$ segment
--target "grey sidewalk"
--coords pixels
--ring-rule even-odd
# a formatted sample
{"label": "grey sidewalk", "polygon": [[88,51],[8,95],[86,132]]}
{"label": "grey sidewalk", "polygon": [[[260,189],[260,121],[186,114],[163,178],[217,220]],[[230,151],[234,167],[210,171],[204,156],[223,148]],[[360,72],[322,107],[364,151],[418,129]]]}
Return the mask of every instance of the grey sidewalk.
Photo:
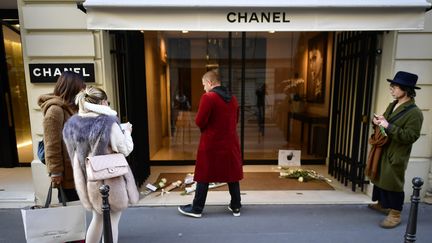
{"label": "grey sidewalk", "polygon": [[[188,243],[201,242],[212,243],[220,242],[275,243],[279,242],[312,243],[363,243],[373,242],[388,243],[403,242],[410,205],[406,204],[403,213],[403,223],[397,228],[388,230],[382,229],[377,225],[384,216],[369,209],[364,205],[270,205],[244,206],[241,217],[234,217],[230,214],[225,206],[207,206],[204,211],[203,218],[198,219],[186,217],[179,214],[176,207],[135,207],[127,209],[124,213],[120,222],[119,243],[143,242],[158,243],[183,242]],[[21,216],[19,209],[0,209],[0,242],[25,242]],[[419,207],[417,237],[417,243],[432,243],[432,206],[420,203]]]}

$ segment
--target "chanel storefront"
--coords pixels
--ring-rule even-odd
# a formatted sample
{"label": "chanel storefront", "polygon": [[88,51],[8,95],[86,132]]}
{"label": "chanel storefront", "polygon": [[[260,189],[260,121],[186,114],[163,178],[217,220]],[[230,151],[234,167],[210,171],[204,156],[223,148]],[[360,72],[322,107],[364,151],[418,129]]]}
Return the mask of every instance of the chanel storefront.
{"label": "chanel storefront", "polygon": [[[35,103],[38,95],[52,89],[52,83],[31,82],[32,77],[57,70],[55,66],[35,67],[31,65],[72,63],[91,65],[94,69],[94,80],[87,83],[104,88],[124,121],[131,121],[134,125],[135,150],[131,160],[132,167],[139,181],[145,180],[150,165],[170,165],[193,164],[200,132],[193,123],[202,92],[201,77],[207,70],[217,69],[226,85],[241,103],[241,117],[238,128],[245,164],[277,164],[279,150],[301,150],[302,163],[327,165],[334,168],[333,156],[340,153],[349,157],[355,152],[362,163],[367,152],[368,121],[373,112],[383,112],[390,99],[384,78],[392,77],[396,70],[403,69],[419,73],[419,84],[426,93],[430,88],[430,61],[432,53],[425,51],[432,41],[432,21],[430,12],[424,13],[431,5],[424,0],[398,1],[266,1],[141,1],[135,0],[119,1],[86,0],[81,6],[74,1],[46,1],[18,0],[19,6],[27,89],[29,99],[33,144],[41,138],[41,115]],[[413,170],[416,174],[423,173],[426,179],[431,163],[431,125],[425,125],[412,153]],[[416,100],[425,115],[425,124],[431,124],[429,113],[431,98],[423,96]],[[340,152],[336,144],[346,142],[349,147]],[[342,123],[349,132],[345,134],[340,132]],[[88,69],[77,67],[79,72],[88,74]],[[420,42],[415,48],[410,44],[414,39]],[[340,114],[355,118],[351,123]]]}

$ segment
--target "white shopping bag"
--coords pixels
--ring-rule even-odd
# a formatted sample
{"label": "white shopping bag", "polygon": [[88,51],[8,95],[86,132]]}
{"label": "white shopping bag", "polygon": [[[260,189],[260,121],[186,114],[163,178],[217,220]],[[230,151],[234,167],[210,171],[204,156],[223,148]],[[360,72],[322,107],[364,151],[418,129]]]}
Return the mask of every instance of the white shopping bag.
{"label": "white shopping bag", "polygon": [[79,201],[69,202],[68,201],[67,206],[31,209],[23,209],[21,210],[25,233],[25,237],[28,243],[57,243],[71,241],[81,240],[85,239],[86,231],[86,217],[85,210]]}

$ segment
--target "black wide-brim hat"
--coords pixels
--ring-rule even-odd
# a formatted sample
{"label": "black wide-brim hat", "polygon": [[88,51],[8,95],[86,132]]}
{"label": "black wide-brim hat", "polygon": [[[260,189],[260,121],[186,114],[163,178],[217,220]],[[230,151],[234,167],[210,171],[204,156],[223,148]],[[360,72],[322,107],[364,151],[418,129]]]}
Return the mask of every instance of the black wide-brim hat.
{"label": "black wide-brim hat", "polygon": [[421,89],[421,88],[416,86],[417,80],[418,80],[418,76],[415,74],[407,72],[401,71],[398,71],[393,79],[387,79],[387,81],[406,87],[409,87],[417,89]]}

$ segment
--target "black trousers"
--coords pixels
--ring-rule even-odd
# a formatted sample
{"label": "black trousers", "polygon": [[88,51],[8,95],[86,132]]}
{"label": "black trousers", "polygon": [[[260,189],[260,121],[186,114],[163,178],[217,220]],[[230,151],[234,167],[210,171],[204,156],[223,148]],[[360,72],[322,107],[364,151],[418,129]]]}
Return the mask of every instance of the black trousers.
{"label": "black trousers", "polygon": [[[66,198],[66,202],[76,201],[80,200],[75,189],[63,189]],[[60,190],[58,190],[58,199],[60,203],[62,203],[61,194],[60,195]]]}
{"label": "black trousers", "polygon": [[402,211],[403,207],[404,197],[405,197],[404,192],[400,192],[388,191],[379,187],[375,185],[374,184],[372,196],[372,201],[377,201],[385,208],[393,209],[395,210]]}
{"label": "black trousers", "polygon": [[[193,202],[193,210],[201,213],[203,210],[205,205],[209,184],[210,183],[199,183],[198,181],[196,188],[195,194]],[[239,182],[230,182],[229,184],[228,182],[229,192],[231,196],[230,207],[235,209],[240,208],[241,208],[241,204],[240,189]]]}

